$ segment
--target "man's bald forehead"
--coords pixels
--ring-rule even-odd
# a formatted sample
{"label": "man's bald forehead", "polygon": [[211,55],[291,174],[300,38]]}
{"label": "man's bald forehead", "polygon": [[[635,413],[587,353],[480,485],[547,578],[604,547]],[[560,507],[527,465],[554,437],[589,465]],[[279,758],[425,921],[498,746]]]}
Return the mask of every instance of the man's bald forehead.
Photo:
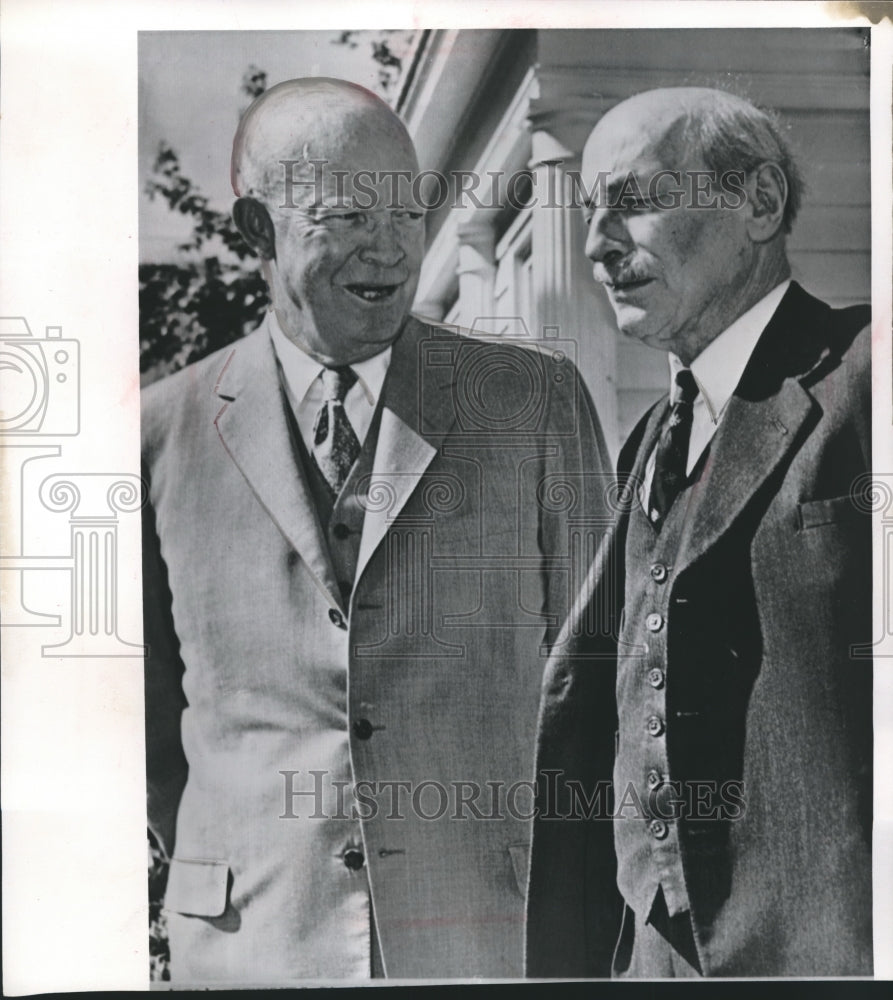
{"label": "man's bald forehead", "polygon": [[672,144],[678,142],[682,145],[674,151],[678,154],[697,154],[703,150],[684,149],[686,138],[691,132],[691,126],[719,115],[738,115],[749,118],[760,113],[751,103],[736,95],[722,90],[703,87],[676,87],[655,89],[636,94],[616,105],[603,115],[590,136],[589,142],[595,143],[635,136],[641,143],[649,142],[667,152]]}
{"label": "man's bald forehead", "polygon": [[695,87],[658,88],[636,94],[616,105],[603,116],[602,121],[617,123],[625,119],[633,119],[640,124],[649,121],[671,123],[683,115],[707,114],[723,107],[731,109],[743,109],[749,107],[748,102],[728,92],[710,88]]}
{"label": "man's bald forehead", "polygon": [[280,83],[264,93],[247,110],[240,121],[233,144],[231,180],[236,195],[264,196],[284,160],[303,159],[309,164],[313,160],[338,159],[344,152],[382,145],[392,146],[414,158],[413,145],[404,125],[388,105],[375,94],[356,84],[329,78],[303,78]]}

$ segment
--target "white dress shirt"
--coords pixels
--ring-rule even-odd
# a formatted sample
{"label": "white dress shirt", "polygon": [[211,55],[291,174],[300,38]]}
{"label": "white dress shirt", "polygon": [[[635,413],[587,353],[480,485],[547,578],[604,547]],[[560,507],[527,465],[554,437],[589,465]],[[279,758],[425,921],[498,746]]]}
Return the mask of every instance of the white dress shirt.
{"label": "white dress shirt", "polygon": [[[324,398],[321,377],[324,366],[288,339],[281,329],[275,314],[272,310],[267,313],[267,321],[274,348],[284,374],[287,395],[303,440],[309,453],[313,451],[313,427]],[[357,376],[357,381],[349,390],[344,401],[344,410],[361,445],[367,435],[382,388],[391,357],[391,345],[375,356],[349,365]]]}
{"label": "white dress shirt", "polygon": [[[789,278],[777,286],[737,319],[705,348],[692,362],[691,370],[700,391],[693,405],[692,425],[687,460],[686,474],[690,475],[711,440],[758,341],[780,303],[790,284]],[[644,482],[639,495],[644,505],[649,497],[655,467],[656,445],[646,463]],[[668,354],[670,395],[672,401],[677,372],[686,366],[674,353]]]}

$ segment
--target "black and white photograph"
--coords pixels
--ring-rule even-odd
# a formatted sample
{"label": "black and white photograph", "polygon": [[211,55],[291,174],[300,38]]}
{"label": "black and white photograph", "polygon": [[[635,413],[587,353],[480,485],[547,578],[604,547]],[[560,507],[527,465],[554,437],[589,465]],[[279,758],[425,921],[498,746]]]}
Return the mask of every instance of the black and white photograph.
{"label": "black and white photograph", "polygon": [[[300,979],[871,975],[871,654],[871,558],[865,490],[871,473],[869,39],[868,30],[507,30],[276,34],[145,34],[139,44],[152,229],[141,230],[142,441],[149,496],[143,549],[149,818],[159,869],[158,965],[176,983],[282,985]],[[185,227],[179,243],[163,245],[158,201]],[[203,192],[232,184],[232,213]],[[205,85],[184,99],[186,71]],[[360,82],[331,75],[353,63]]]}
{"label": "black and white photograph", "polygon": [[[5,698],[62,705],[56,744],[90,787],[61,793],[75,815],[114,813],[105,870],[123,903],[109,921],[133,945],[129,973],[96,973],[98,988],[211,989],[583,980],[868,980],[890,976],[890,801],[879,788],[891,690],[881,671],[893,653],[893,480],[884,463],[891,435],[889,258],[889,98],[891,37],[855,9],[827,19],[737,18],[657,15],[658,4],[594,5],[586,17],[443,18],[343,19],[300,28],[253,20],[133,18],[127,144],[61,230],[83,218],[87,244],[41,280],[83,283],[98,316],[90,337],[63,294],[4,297],[0,330],[4,485],[11,502],[2,555]],[[54,752],[49,739],[16,742],[4,711],[5,865],[40,849],[95,895],[96,846],[59,853],[34,791]],[[4,924],[26,912],[14,937],[28,956],[46,897],[20,881],[4,888]],[[85,973],[32,974],[21,960],[4,991],[86,988]],[[99,73],[81,88],[100,116],[106,97]]]}

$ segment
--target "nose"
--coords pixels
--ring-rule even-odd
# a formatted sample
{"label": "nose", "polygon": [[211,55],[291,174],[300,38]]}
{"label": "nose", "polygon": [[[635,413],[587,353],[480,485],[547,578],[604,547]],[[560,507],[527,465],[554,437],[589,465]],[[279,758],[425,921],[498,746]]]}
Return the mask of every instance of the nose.
{"label": "nose", "polygon": [[589,223],[585,248],[586,256],[595,263],[609,264],[620,259],[628,253],[631,248],[631,241],[623,214],[614,209],[606,207],[595,208]]}
{"label": "nose", "polygon": [[365,227],[363,244],[359,251],[359,256],[364,262],[384,267],[394,267],[404,258],[405,254],[394,218],[389,211],[368,213]]}

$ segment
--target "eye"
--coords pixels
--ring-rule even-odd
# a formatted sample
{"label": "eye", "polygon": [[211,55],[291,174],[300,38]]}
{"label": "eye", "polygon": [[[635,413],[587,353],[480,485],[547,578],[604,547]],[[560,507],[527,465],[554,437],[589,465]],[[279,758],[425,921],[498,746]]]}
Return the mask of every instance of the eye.
{"label": "eye", "polygon": [[365,213],[358,211],[345,211],[347,212],[330,213],[320,216],[319,220],[327,225],[340,226],[352,225],[364,221]]}
{"label": "eye", "polygon": [[393,212],[394,218],[402,222],[416,222],[424,218],[424,212],[418,210],[402,209],[398,209]]}
{"label": "eye", "polygon": [[621,199],[618,206],[620,210],[630,214],[647,212],[655,210],[657,207],[654,202],[646,198],[640,198],[629,196]]}

